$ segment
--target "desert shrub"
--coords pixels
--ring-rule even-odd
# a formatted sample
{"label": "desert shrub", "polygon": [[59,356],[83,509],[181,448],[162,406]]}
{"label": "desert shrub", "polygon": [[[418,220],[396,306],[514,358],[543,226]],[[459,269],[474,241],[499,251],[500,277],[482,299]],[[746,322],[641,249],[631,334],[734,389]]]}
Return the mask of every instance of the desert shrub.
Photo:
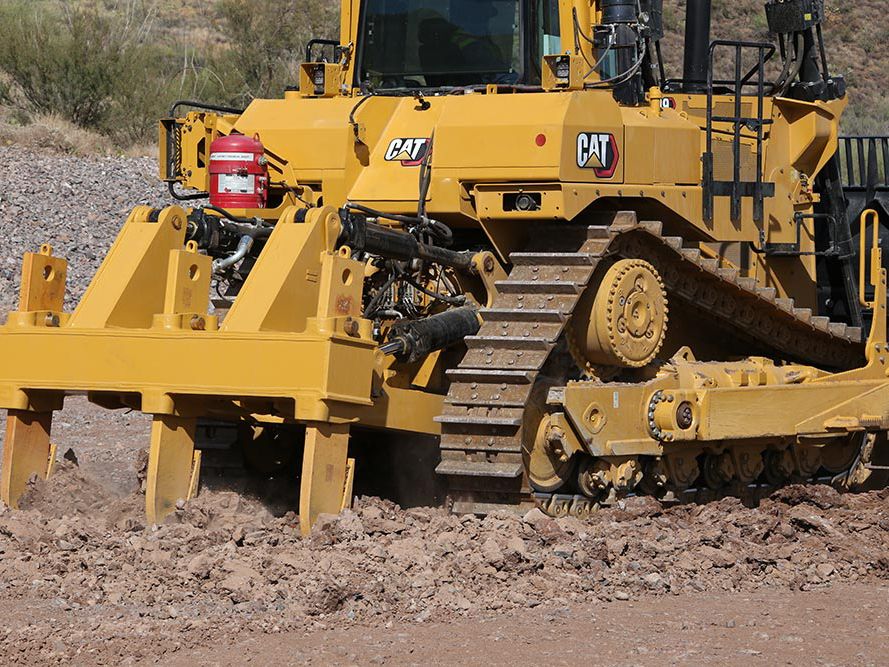
{"label": "desert shrub", "polygon": [[172,100],[186,98],[233,105],[244,105],[257,96],[280,96],[286,86],[294,83],[306,42],[313,37],[332,37],[338,34],[338,2],[334,0],[220,0],[201,18],[210,33],[218,30],[223,39],[194,39],[194,31],[173,31],[158,25],[158,0],[43,0],[0,0],[0,85],[0,104],[16,104],[31,115],[54,116],[107,135],[124,145],[152,138],[158,118],[165,114]]}
{"label": "desert shrub", "polygon": [[[30,118],[62,119],[110,138],[119,145],[154,142],[157,119],[166,114],[172,100],[187,98],[242,107],[255,97],[279,97],[286,86],[295,84],[306,42],[313,37],[337,38],[339,0],[178,0],[175,4],[166,0],[0,0],[0,104],[12,108],[24,126]],[[889,115],[881,93],[886,51],[869,47],[886,41],[887,28],[875,19],[884,3],[867,0],[851,9],[829,0],[826,36],[833,71],[848,74],[852,106],[843,128],[886,132]],[[763,39],[766,31],[761,0],[714,0],[713,38]],[[682,75],[682,33],[686,0],[664,0],[665,23],[668,32],[663,49],[670,77]]]}
{"label": "desert shrub", "polygon": [[8,75],[29,105],[37,112],[60,115],[84,127],[100,129],[107,118],[120,78],[143,62],[146,48],[138,28],[127,30],[109,15],[71,3],[56,5],[5,1],[0,6],[0,66]]}
{"label": "desert shrub", "polygon": [[93,131],[84,129],[56,115],[36,115],[25,118],[17,117],[16,112],[0,114],[0,145],[12,144],[23,147],[35,149],[46,149],[67,154],[80,155],[108,154],[112,153],[112,142],[108,137]]}
{"label": "desert shrub", "polygon": [[236,84],[241,87],[235,98],[242,103],[254,97],[280,96],[285,88],[296,83],[298,74],[297,67],[303,58],[305,45],[311,38],[338,38],[339,4],[338,0],[256,0],[252,2],[237,0],[220,0],[216,6],[222,22],[223,31],[230,43],[229,56],[237,66],[231,68],[240,79]]}

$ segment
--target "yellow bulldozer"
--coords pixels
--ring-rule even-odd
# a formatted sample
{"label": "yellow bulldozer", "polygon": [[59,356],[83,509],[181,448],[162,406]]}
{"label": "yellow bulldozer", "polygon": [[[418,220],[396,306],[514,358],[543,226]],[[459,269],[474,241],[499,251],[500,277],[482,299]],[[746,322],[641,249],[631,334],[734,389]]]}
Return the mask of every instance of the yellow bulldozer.
{"label": "yellow bulldozer", "polygon": [[[202,464],[221,443],[268,476],[298,456],[293,478],[304,532],[321,513],[335,513],[350,505],[356,471],[374,464],[374,440],[355,457],[349,439],[370,432],[380,442],[418,434],[436,438],[441,452],[432,464],[453,512],[480,513],[535,504],[552,516],[583,516],[630,494],[652,494],[665,501],[767,491],[787,482],[826,479],[849,488],[867,479],[889,424],[889,350],[879,211],[851,212],[844,192],[838,127],[847,100],[844,80],[830,72],[822,30],[823,0],[768,0],[764,8],[775,43],[711,40],[711,0],[688,0],[683,75],[669,79],[660,44],[664,35],[661,0],[342,0],[340,39],[312,39],[293,89],[240,110],[182,100],[159,125],[160,173],[177,205],[134,208],[74,312],[63,311],[67,262],[46,246],[24,257],[20,304],[0,330],[0,407],[8,409],[0,498],[14,507],[32,477],[48,475],[55,455],[50,422],[67,395],[82,394],[101,408],[138,410],[153,417],[145,486],[148,520],[158,522],[198,492]],[[415,464],[407,443],[378,475]]]}

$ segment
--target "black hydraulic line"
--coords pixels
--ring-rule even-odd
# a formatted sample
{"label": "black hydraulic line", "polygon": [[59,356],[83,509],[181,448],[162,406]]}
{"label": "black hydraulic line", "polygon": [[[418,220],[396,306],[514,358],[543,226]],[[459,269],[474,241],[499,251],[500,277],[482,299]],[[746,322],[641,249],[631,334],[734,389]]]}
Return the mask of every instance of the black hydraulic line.
{"label": "black hydraulic line", "polygon": [[419,259],[466,271],[472,271],[473,252],[458,252],[437,246],[422,243],[409,233],[390,228],[374,223],[368,222],[363,216],[346,214],[342,216],[343,229],[338,242],[340,246],[346,245],[358,252],[366,252],[390,259],[405,261]]}
{"label": "black hydraulic line", "polygon": [[203,110],[213,111],[228,114],[235,114],[239,115],[244,113],[245,109],[207,103],[199,101],[189,100],[177,100],[172,105],[170,109],[170,117],[176,117],[176,112],[180,106],[188,106]]}
{"label": "black hydraulic line", "polygon": [[378,218],[390,220],[408,225],[417,225],[423,223],[423,219],[419,217],[385,213],[361,204],[349,202],[345,208],[356,210],[371,216]]}
{"label": "black hydraulic line", "polygon": [[230,221],[251,225],[256,225],[258,219],[252,218],[248,218],[236,216],[223,208],[213,205],[207,205],[203,207],[206,210],[214,211]]}
{"label": "black hydraulic line", "polygon": [[453,237],[452,232],[448,226],[440,222],[425,216],[411,216],[396,214],[390,214],[382,212],[364,205],[347,202],[345,209],[350,210],[355,210],[375,218],[390,220],[401,223],[402,225],[419,227],[422,231],[427,231],[437,238],[445,246],[450,246],[453,241]]}
{"label": "black hydraulic line", "polygon": [[181,194],[175,191],[175,182],[171,181],[168,184],[168,189],[171,196],[178,201],[193,201],[207,198],[209,193]]}
{"label": "black hydraulic line", "polygon": [[392,273],[383,285],[379,289],[365,309],[363,314],[365,318],[373,318],[383,298],[388,291],[400,277],[396,269],[393,269]]}
{"label": "black hydraulic line", "polygon": [[431,182],[431,163],[435,134],[433,129],[427,145],[426,152],[421,162],[419,172],[419,191],[417,213],[417,218],[421,220],[426,219],[426,200]]}
{"label": "black hydraulic line", "polygon": [[466,300],[464,295],[453,296],[449,296],[428,289],[410,277],[405,275],[403,278],[406,282],[419,291],[432,298],[451,305],[464,305]]}
{"label": "black hydraulic line", "polygon": [[829,80],[830,78],[829,68],[821,23],[819,22],[816,26],[816,38],[818,45],[821,60],[822,72],[822,77],[825,82]]}
{"label": "black hydraulic line", "polygon": [[659,85],[662,89],[666,87],[667,79],[666,71],[662,53],[661,44],[660,39],[654,42],[655,51],[658,62],[658,71],[660,80]]}
{"label": "black hydraulic line", "polygon": [[[176,118],[179,107],[184,106],[188,106],[203,110],[213,111],[228,114],[235,114],[239,115],[244,113],[244,109],[206,103],[193,100],[177,100],[171,105],[169,115],[172,118]],[[207,198],[209,193],[182,194],[178,193],[175,189],[175,183],[171,181],[167,183],[170,196],[179,201],[192,201]]]}
{"label": "black hydraulic line", "polygon": [[370,92],[364,96],[354,105],[349,114],[348,122],[353,131],[355,141],[359,143],[363,143],[360,137],[360,126],[356,118],[357,111],[369,100],[376,94],[374,92]]}

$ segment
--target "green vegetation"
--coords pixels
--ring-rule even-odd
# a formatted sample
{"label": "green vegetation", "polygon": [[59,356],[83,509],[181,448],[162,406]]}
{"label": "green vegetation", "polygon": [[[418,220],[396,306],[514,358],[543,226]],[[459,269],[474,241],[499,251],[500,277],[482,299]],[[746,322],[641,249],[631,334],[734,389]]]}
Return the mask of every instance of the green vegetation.
{"label": "green vegetation", "polygon": [[[0,0],[0,123],[28,126],[50,117],[55,128],[65,121],[97,134],[119,146],[153,142],[156,123],[174,99],[191,98],[241,107],[255,97],[280,96],[285,87],[294,84],[306,41],[313,37],[335,37],[338,33],[339,0]],[[889,59],[885,46],[889,32],[882,19],[883,1],[869,0],[840,6],[839,0],[827,0],[828,17],[825,31],[832,68],[848,77],[851,103],[844,125],[845,132],[878,133],[889,132],[889,103],[884,97]],[[756,40],[768,39],[761,0],[714,0],[714,36]],[[674,76],[680,73],[685,0],[665,0],[665,23],[669,34],[663,47]]]}
{"label": "green vegetation", "polygon": [[15,110],[11,117],[25,125],[35,118],[56,117],[104,135],[123,146],[152,140],[158,118],[166,114],[172,100],[185,98],[236,106],[246,105],[253,97],[277,96],[296,80],[297,68],[306,42],[313,36],[331,37],[338,32],[338,5],[332,0],[253,0],[218,0],[213,3],[184,3],[177,9],[174,3],[145,0],[106,0],[97,2],[64,0],[0,0],[0,103]]}

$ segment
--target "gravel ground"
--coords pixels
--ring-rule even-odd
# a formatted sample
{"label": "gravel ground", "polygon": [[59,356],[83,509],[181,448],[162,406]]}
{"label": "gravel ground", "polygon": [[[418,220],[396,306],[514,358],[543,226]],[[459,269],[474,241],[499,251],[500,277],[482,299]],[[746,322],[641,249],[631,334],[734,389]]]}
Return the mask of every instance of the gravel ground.
{"label": "gravel ground", "polygon": [[0,308],[6,311],[17,304],[22,253],[36,251],[42,243],[51,243],[56,254],[70,260],[66,307],[73,307],[82,294],[132,208],[139,204],[163,205],[171,200],[164,186],[157,180],[157,163],[151,158],[61,156],[9,146],[0,148],[0,225],[5,232],[6,248],[0,263]]}

